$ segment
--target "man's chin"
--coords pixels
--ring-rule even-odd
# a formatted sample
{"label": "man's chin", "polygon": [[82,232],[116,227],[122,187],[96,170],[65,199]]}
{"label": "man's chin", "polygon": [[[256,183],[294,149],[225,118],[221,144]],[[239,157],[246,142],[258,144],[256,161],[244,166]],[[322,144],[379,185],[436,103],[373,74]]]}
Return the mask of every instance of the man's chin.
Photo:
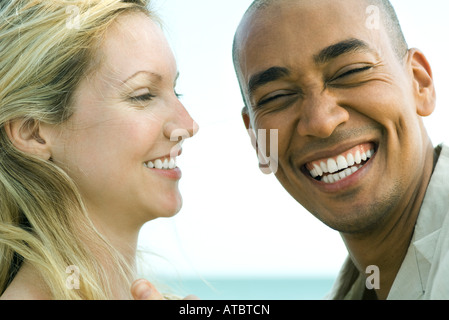
{"label": "man's chin", "polygon": [[343,234],[354,235],[366,235],[375,232],[385,224],[395,205],[393,205],[397,202],[390,198],[389,200],[368,204],[359,205],[353,204],[349,207],[341,208],[333,208],[329,210],[324,210],[323,214],[315,214],[316,217],[329,227]]}

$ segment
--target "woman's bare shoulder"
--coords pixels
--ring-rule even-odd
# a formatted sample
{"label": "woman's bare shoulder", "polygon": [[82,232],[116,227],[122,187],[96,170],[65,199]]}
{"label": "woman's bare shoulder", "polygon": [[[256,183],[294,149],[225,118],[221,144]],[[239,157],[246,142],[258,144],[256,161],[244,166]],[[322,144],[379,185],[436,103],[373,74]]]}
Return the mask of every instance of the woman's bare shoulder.
{"label": "woman's bare shoulder", "polygon": [[44,283],[34,268],[26,264],[24,264],[19,271],[11,283],[5,291],[0,297],[0,300],[50,300],[51,296],[46,288]]}

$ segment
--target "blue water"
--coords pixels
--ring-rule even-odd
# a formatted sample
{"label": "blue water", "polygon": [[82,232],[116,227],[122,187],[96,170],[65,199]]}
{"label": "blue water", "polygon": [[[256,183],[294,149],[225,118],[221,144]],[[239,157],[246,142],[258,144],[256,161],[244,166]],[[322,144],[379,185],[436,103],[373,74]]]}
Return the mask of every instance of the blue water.
{"label": "blue water", "polygon": [[322,299],[330,290],[335,278],[320,278],[266,279],[246,279],[207,279],[203,281],[196,279],[185,279],[181,281],[172,281],[168,283],[174,292],[183,296],[193,294],[204,300],[317,300]]}

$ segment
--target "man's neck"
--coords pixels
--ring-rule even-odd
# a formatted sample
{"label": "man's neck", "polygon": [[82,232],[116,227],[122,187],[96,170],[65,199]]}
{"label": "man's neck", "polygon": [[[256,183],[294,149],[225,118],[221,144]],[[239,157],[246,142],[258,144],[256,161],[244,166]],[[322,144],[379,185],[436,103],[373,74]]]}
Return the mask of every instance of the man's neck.
{"label": "man's neck", "polygon": [[379,287],[375,289],[376,294],[379,299],[386,299],[408,250],[421,207],[436,161],[434,161],[435,154],[433,148],[430,143],[428,153],[426,164],[422,171],[421,182],[412,190],[404,196],[404,201],[391,212],[387,221],[373,231],[365,234],[341,234],[354,264],[363,276],[368,277],[372,273],[367,273],[367,269],[370,265],[377,267],[379,271]]}

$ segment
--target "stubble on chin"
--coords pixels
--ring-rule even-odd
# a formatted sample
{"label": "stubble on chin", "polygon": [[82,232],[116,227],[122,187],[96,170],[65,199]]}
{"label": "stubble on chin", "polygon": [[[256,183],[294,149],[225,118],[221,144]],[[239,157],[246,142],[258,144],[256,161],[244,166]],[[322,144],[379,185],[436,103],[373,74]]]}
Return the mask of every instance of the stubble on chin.
{"label": "stubble on chin", "polygon": [[[392,216],[394,211],[398,206],[400,199],[400,195],[395,192],[391,192],[381,199],[377,199],[365,204],[358,204],[354,203],[350,210],[337,212],[335,211],[331,213],[331,217],[325,218],[319,213],[314,214],[316,217],[329,227],[343,234],[354,235],[354,236],[361,235],[367,236],[365,235],[375,232],[384,225],[390,216]],[[392,188],[397,192],[398,188]]]}

